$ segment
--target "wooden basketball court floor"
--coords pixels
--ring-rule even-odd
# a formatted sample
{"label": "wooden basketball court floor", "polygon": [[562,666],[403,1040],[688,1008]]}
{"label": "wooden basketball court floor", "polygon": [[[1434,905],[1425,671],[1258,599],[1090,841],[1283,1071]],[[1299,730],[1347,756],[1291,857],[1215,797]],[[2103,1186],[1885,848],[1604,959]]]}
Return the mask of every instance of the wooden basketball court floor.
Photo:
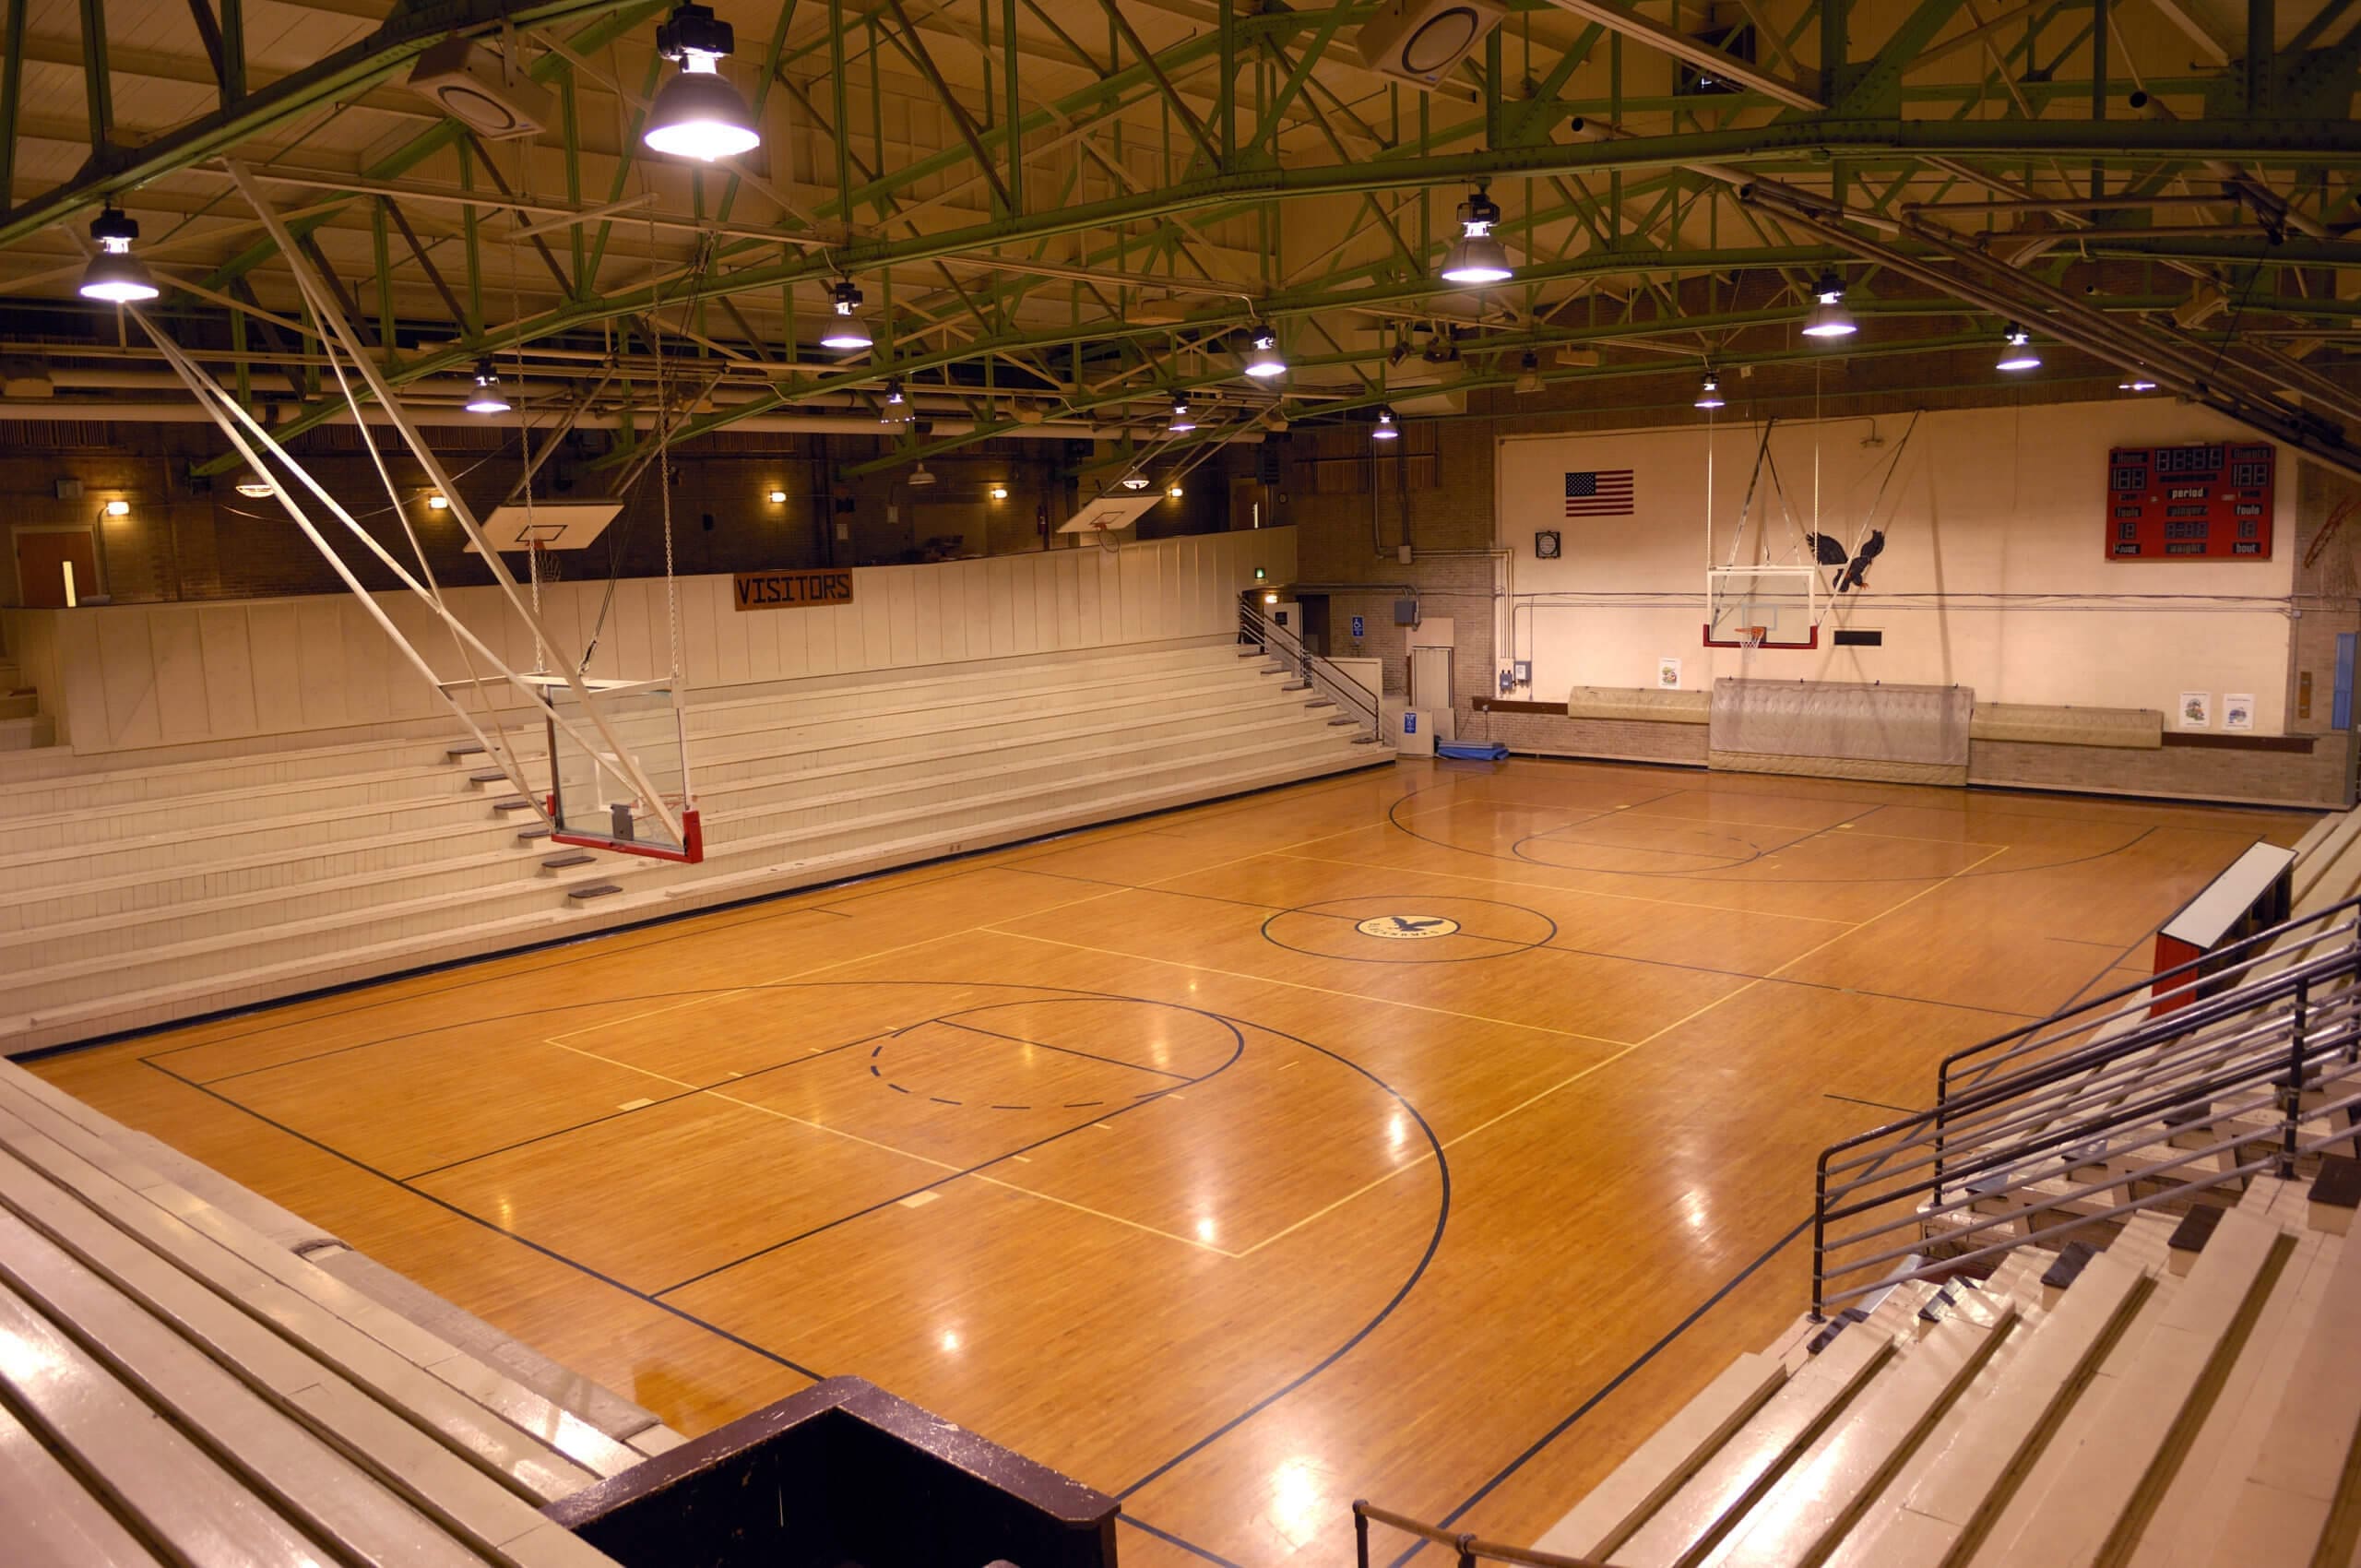
{"label": "wooden basketball court floor", "polygon": [[[1514,1542],[1531,1541],[1670,1409],[1806,1305],[1806,1217],[1817,1149],[1928,1099],[1938,1058],[2093,990],[2138,981],[2152,929],[2256,837],[2291,843],[2310,819],[2292,814],[1523,760],[1497,767],[1412,762],[128,1040],[41,1062],[45,1076],[338,1232],[359,1248],[695,1433],[834,1372],[858,1374],[1123,1499],[1126,1564],[1347,1562],[1354,1496]],[[1626,1382],[1593,1396],[1770,1249],[1773,1255]]]}

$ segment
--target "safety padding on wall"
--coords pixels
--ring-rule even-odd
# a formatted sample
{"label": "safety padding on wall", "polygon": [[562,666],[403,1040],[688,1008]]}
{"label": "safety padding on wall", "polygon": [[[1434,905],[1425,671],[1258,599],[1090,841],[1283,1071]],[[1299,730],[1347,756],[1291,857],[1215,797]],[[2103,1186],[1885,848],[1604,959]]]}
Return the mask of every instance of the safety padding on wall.
{"label": "safety padding on wall", "polygon": [[1711,707],[1709,765],[1712,768],[1918,783],[1964,785],[1975,694],[1964,687],[1850,683],[1720,680],[1714,685]]}
{"label": "safety padding on wall", "polygon": [[2158,710],[1994,703],[1975,704],[1971,725],[1972,739],[1981,742],[2008,742],[2138,749],[2160,749],[2163,743],[2163,714]]}
{"label": "safety padding on wall", "polygon": [[1704,726],[1710,719],[1710,699],[1706,692],[1668,690],[1642,687],[1613,687],[1577,685],[1570,691],[1566,714],[1572,719],[1664,722]]}

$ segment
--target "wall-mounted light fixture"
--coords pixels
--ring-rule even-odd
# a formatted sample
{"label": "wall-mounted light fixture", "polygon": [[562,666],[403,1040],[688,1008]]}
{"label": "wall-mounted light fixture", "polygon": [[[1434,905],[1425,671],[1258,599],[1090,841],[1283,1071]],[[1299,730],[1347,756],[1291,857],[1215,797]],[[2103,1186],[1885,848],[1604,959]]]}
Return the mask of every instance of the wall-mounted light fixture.
{"label": "wall-mounted light fixture", "polygon": [[997,501],[1008,499],[1010,490],[1003,484],[995,483],[989,489],[991,499]]}
{"label": "wall-mounted light fixture", "polygon": [[126,499],[115,498],[106,502],[103,508],[104,514],[109,517],[121,517],[128,515],[132,509],[130,504]]}
{"label": "wall-mounted light fixture", "polygon": [[772,505],[783,505],[788,499],[788,493],[782,489],[774,488],[767,493],[766,500]]}
{"label": "wall-mounted light fixture", "polygon": [[441,511],[448,509],[450,503],[446,496],[439,493],[429,493],[426,499],[426,504],[431,510]]}

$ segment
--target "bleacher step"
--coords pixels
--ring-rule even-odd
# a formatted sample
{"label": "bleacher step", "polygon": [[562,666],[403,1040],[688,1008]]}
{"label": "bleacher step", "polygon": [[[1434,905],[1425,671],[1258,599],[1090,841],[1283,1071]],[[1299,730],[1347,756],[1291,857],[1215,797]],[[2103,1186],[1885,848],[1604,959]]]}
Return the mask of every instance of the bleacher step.
{"label": "bleacher step", "polygon": [[493,783],[504,780],[509,777],[504,769],[494,767],[472,771],[468,776],[469,781],[475,783]]}
{"label": "bleacher step", "polygon": [[578,849],[543,859],[539,863],[545,870],[560,870],[580,865],[592,863],[597,858],[592,852]]}
{"label": "bleacher step", "polygon": [[611,882],[604,882],[576,886],[569,889],[567,895],[569,898],[577,902],[586,902],[616,895],[623,891],[621,885]]}

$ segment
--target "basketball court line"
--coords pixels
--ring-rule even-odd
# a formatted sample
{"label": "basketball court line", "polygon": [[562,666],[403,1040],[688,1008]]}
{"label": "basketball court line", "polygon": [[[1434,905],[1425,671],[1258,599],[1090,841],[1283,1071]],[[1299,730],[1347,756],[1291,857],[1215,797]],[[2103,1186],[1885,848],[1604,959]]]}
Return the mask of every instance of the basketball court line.
{"label": "basketball court line", "polygon": [[[482,955],[327,988],[322,994],[272,1000],[227,1010],[225,1016],[131,1031],[140,1038],[207,1030],[267,1016],[273,1022],[164,1047],[136,1059],[148,1063],[180,1052],[257,1038],[262,1035],[509,980],[702,936],[712,935],[819,910],[796,899],[825,897],[835,905],[942,882],[1002,864],[973,865],[842,898],[833,896],[840,890],[907,876],[932,866],[1018,850],[1104,832],[1110,843],[1134,835],[1114,831],[1142,818],[1126,818],[1005,845],[763,895],[706,909],[684,910],[628,925],[569,936],[517,952]],[[1287,786],[1268,793],[1270,799],[1304,799],[1374,782],[1366,776]],[[1147,819],[1184,811],[1225,817],[1267,803],[1261,794],[1232,801],[1146,813]],[[397,994],[373,996],[348,1006],[313,1012],[310,1008],[341,994],[385,990]],[[555,945],[583,949],[572,956],[537,963]],[[426,987],[425,981],[453,971],[457,975],[448,984]]]}
{"label": "basketball court line", "polygon": [[1435,1006],[1235,970],[1166,957],[1148,957],[1088,944],[988,926],[980,928],[989,933],[1099,955],[1131,964],[1154,964],[1335,996],[1374,1004],[1397,1007],[1489,1025],[1523,1029],[1609,1046],[1621,1046],[1626,1042],[1547,1026],[1466,1013]]}
{"label": "basketball court line", "polygon": [[[980,1173],[985,1167],[1011,1157],[1003,1153],[975,1167],[965,1167],[876,1140],[840,1127],[816,1122],[722,1092],[718,1087],[686,1086],[682,1080],[669,1079],[695,1092],[754,1111],[934,1167],[946,1174],[938,1181],[861,1209],[839,1216],[822,1225],[650,1293],[658,1297],[682,1289],[829,1229],[899,1203],[902,1199],[967,1175],[1009,1191],[1160,1237],[1202,1251],[1233,1258],[1239,1255],[1194,1238],[1175,1233]],[[579,1055],[612,1065],[628,1065],[593,1052],[550,1040],[546,1042]],[[1028,1150],[1080,1129],[1069,1128],[1022,1147]],[[1120,1108],[1108,1115],[1119,1115],[1153,1102],[1153,1099]],[[1129,998],[1109,998],[1112,1000],[1144,1000]]]}
{"label": "basketball court line", "polygon": [[[1587,888],[1572,888],[1548,882],[1536,882],[1529,885],[1569,896],[1618,899],[1690,910],[1713,912],[1764,919],[1809,921],[1818,923],[1844,925],[1850,929],[1867,922],[1831,917],[1795,913],[1746,910],[1726,906]],[[1509,879],[1497,874],[1489,876],[1424,868],[1394,867],[1376,862],[1343,861],[1287,851],[1273,851],[1287,858],[1353,868],[1366,872],[1397,872],[1408,875],[1447,877],[1455,880],[1473,881],[1497,886]],[[1616,875],[1631,873],[1575,872],[1575,868],[1551,867],[1538,861],[1510,861],[1505,864],[1572,872],[1577,874]],[[1767,882],[1739,885],[1777,886],[1785,884]]]}
{"label": "basketball court line", "polygon": [[[1643,802],[1594,813],[1582,820],[1545,831],[1551,833],[1564,831],[1566,827],[1581,826],[1619,814],[1638,812],[1643,820],[1705,824],[1729,828],[1766,828],[1808,836],[1847,826],[1843,822],[1827,827],[1814,828],[1803,825],[1737,820],[1726,818],[1651,811],[1640,812],[1639,808],[1651,802]],[[1979,848],[1995,847],[1992,842],[1960,838],[1877,832],[1873,830],[1858,830],[1856,836],[1900,841],[1958,845]],[[1501,801],[1483,795],[1464,801],[1446,803],[1442,809],[1450,810],[1477,805],[1510,806],[1528,809],[1562,811],[1570,808],[1520,801]],[[1898,803],[1882,802],[1880,809]]]}
{"label": "basketball court line", "polygon": [[[1518,946],[1520,951],[1545,951],[1653,967],[1670,968],[1694,973],[1711,974],[1753,981],[1767,980],[1779,984],[1831,992],[1840,992],[1916,1004],[1987,1014],[1998,1017],[2027,1019],[2040,1015],[1898,993],[1879,992],[1778,976],[1775,971],[1760,975],[1749,970],[1726,968],[1569,945],[1552,938],[1537,944],[1515,944],[1508,939],[1462,932],[1477,940]],[[1574,897],[1596,897],[1661,905],[1672,908],[1744,916],[1749,919],[1799,920],[1847,925],[1848,929],[1856,929],[1869,921],[1848,922],[1826,917],[1737,909],[1724,906],[1651,898],[1642,896],[1607,893],[1585,889],[1566,889],[1551,884],[1538,883],[1529,885],[1545,891]],[[1147,892],[1207,900],[1282,913],[1321,913],[1302,906],[1276,906],[1246,900],[1228,899],[1148,885],[1113,883],[1098,879],[1072,877],[1064,873],[1026,871],[1028,874],[1084,881],[1113,890]],[[1498,887],[1502,879],[1434,871],[1409,871],[1366,862],[1338,861],[1286,852],[1282,858],[1304,861],[1308,863],[1326,864],[1380,873],[1398,872],[1407,876],[1430,876],[1477,882]],[[1290,948],[1287,949],[1309,956],[1346,962],[1385,962],[1381,959],[1362,959],[1345,955],[1323,955]],[[1391,892],[1375,892],[1368,894],[1348,894],[1322,902],[1341,902],[1350,899],[1396,897]],[[1434,897],[1443,899],[1463,899],[1469,896],[1433,893]],[[1417,891],[1398,896],[1414,899],[1421,895]],[[2003,851],[2014,846],[2001,845],[1989,847]],[[1350,916],[1339,915],[1327,918],[1349,920]],[[1554,918],[1542,913],[1542,917],[1556,924]],[[1950,843],[1953,840],[1925,840],[1930,842]],[[1404,960],[1405,968],[1412,961]]]}
{"label": "basketball court line", "polygon": [[[805,979],[831,968],[865,961],[927,945],[931,943],[993,929],[993,922],[1006,917],[996,914],[978,924],[872,953],[860,954],[767,978],[733,990],[668,1004],[646,1014],[584,1027],[574,1034],[588,1033],[595,1029],[636,1020],[640,1018],[745,993],[751,991]],[[1134,887],[1130,890],[1149,891],[1157,890],[1155,883],[1178,879],[1182,876],[1200,875],[1254,859],[1262,854],[1278,851],[1260,849],[1205,866],[1194,868]],[[1124,889],[1119,885],[1101,893],[1094,894],[1026,912],[1026,919],[1085,904]],[[1360,831],[1359,826],[1324,833],[1281,847],[1280,850],[1320,843],[1346,833]],[[990,866],[977,866],[953,875],[964,875],[1003,868]]]}
{"label": "basketball court line", "polygon": [[1194,1081],[1189,1075],[1104,1056],[1069,1047],[1054,1045],[1006,1034],[945,1019],[929,1020],[943,1023],[947,1027],[1001,1040],[1083,1058],[1123,1068],[1174,1079],[1185,1083]]}
{"label": "basketball court line", "polygon": [[[1588,1065],[1489,1119],[1440,1142],[1446,1151],[1591,1075],[1611,1066],[1668,1033],[1762,984],[1776,980],[1777,970],[1799,962],[1854,933],[1847,930],[1778,965],[1769,975],[1760,977],[1666,1025],[1638,1041],[1631,1042],[1599,1062]],[[1414,1169],[1430,1157],[1423,1154],[1291,1226],[1248,1249],[1248,1254],[1394,1178],[1406,1170]],[[1907,897],[1860,923],[1863,928],[1934,892],[1964,871]],[[2005,846],[1992,851],[2002,853]]]}

